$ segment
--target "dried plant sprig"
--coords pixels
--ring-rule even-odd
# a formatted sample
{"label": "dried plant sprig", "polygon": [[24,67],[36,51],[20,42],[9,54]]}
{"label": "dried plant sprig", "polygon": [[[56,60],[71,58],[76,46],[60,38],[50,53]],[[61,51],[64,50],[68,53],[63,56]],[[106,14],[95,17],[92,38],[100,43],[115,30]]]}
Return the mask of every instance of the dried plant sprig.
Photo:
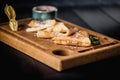
{"label": "dried plant sprig", "polygon": [[16,19],[16,14],[14,8],[12,6],[8,6],[7,3],[4,9],[5,13],[7,16],[9,20],[9,25],[12,31],[18,31],[18,21]]}

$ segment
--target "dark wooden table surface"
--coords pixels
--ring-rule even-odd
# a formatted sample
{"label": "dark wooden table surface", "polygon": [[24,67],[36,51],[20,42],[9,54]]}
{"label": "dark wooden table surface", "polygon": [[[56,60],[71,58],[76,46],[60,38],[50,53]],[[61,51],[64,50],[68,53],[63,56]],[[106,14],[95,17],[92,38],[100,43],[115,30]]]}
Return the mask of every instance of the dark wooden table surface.
{"label": "dark wooden table surface", "polygon": [[[110,80],[108,79],[115,80],[119,80],[120,78],[120,56],[113,57],[99,61],[92,63],[80,66],[70,69],[60,72],[58,72],[50,68],[42,63],[37,61],[34,59],[15,49],[1,42],[0,43],[0,79],[3,80],[9,79],[12,80],[20,80],[18,79],[25,80],[83,80],[87,79],[92,80],[94,79],[99,80],[106,80],[104,79]],[[58,17],[73,23],[90,29],[103,34],[114,38],[120,40],[120,6],[105,6],[101,7],[68,7],[58,8]],[[20,19],[24,18],[31,17],[31,9],[23,10],[25,9],[18,9],[17,12],[17,18]]]}

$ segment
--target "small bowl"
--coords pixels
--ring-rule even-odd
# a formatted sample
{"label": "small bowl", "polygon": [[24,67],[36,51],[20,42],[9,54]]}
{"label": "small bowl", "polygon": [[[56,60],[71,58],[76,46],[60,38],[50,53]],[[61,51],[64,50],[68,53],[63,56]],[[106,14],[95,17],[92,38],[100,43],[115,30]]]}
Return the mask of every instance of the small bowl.
{"label": "small bowl", "polygon": [[40,6],[37,6],[33,7],[32,12],[32,18],[36,20],[45,21],[43,20],[53,19],[57,17],[57,13],[58,9],[55,7],[53,6],[44,5]]}

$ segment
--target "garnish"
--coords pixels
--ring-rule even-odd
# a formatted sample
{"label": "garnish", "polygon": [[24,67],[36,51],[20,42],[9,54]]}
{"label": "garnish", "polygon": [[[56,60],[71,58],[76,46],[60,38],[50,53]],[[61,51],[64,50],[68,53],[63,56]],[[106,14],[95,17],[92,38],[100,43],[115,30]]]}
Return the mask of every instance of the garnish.
{"label": "garnish", "polygon": [[9,25],[12,31],[18,31],[18,22],[16,20],[16,14],[14,8],[12,6],[8,6],[7,3],[4,9],[5,13],[7,16],[9,20]]}
{"label": "garnish", "polygon": [[90,35],[89,37],[91,41],[92,44],[95,45],[99,45],[100,44],[100,40],[99,39],[97,36]]}

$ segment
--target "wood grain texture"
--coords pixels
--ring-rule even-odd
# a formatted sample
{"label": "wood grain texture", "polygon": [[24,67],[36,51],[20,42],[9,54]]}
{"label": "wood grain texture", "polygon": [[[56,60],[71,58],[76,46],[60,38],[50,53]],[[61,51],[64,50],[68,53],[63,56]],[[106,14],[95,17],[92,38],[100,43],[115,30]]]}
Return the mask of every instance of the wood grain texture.
{"label": "wood grain texture", "polygon": [[101,43],[102,44],[98,46],[82,47],[75,47],[71,46],[57,45],[53,43],[50,39],[41,39],[34,36],[34,33],[27,33],[25,30],[27,26],[27,24],[31,19],[29,18],[27,19],[25,19],[19,20],[19,28],[21,28],[18,32],[14,32],[9,29],[8,23],[0,24],[0,41],[1,41],[12,47],[13,47],[18,50],[35,59],[41,62],[58,71],[60,71],[74,67],[85,64],[93,62],[107,58],[114,56],[116,56],[120,54],[120,42],[117,40],[101,34],[90,30],[74,24],[68,22],[61,19],[56,19],[56,20],[64,22],[66,26],[72,27],[76,27],[82,30],[86,30],[89,34],[94,35],[100,38]]}
{"label": "wood grain texture", "polygon": [[120,23],[120,14],[119,16],[120,12],[120,7],[101,7],[101,10],[111,18],[117,22]]}

